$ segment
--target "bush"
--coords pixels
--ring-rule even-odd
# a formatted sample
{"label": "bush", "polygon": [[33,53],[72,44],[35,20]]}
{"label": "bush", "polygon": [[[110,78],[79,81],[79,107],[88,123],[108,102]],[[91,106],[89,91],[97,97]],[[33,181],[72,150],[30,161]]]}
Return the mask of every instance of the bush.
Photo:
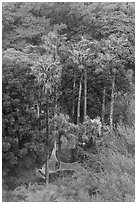
{"label": "bush", "polygon": [[[135,200],[135,165],[134,154],[135,144],[134,131],[134,127],[126,126],[122,124],[118,124],[116,128],[113,131],[108,127],[104,135],[100,137],[96,137],[96,146],[97,151],[93,153],[90,147],[86,152],[81,147],[80,150],[81,160],[79,161],[80,165],[84,166],[88,173],[77,172],[72,175],[66,175],[62,177],[58,177],[55,179],[50,181],[49,189],[43,185],[38,185],[37,180],[33,179],[32,180],[35,184],[26,188],[22,187],[18,190],[11,191],[7,193],[7,200],[14,201],[28,201],[35,202],[33,201],[42,202],[56,202],[54,201],[63,202],[130,202]],[[31,176],[29,174],[26,180],[30,181]],[[21,185],[21,180],[18,179],[18,185]],[[6,194],[4,190],[4,199],[5,201]],[[86,136],[90,135],[89,131]],[[22,175],[22,179],[26,177]]]}

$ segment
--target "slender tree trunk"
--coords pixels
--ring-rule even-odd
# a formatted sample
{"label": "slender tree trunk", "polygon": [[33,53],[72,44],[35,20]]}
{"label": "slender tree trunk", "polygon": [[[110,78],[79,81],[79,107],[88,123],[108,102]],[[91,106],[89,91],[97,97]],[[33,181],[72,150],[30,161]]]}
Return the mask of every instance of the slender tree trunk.
{"label": "slender tree trunk", "polygon": [[45,165],[45,183],[48,184],[49,182],[49,166],[48,162],[49,158],[49,89],[46,94],[47,97],[46,102],[46,131],[45,146],[45,154],[46,158]]}
{"label": "slender tree trunk", "polygon": [[60,153],[61,155],[61,134],[59,132],[58,141],[58,166],[56,167],[60,168],[60,163],[61,159],[60,155],[61,157]]}
{"label": "slender tree trunk", "polygon": [[[54,118],[56,118],[55,117],[57,114],[57,83],[55,87],[55,92],[54,105]],[[53,122],[53,129],[54,127],[53,135],[54,143],[54,147],[53,148],[57,149],[55,147],[57,143],[58,142],[56,142],[58,138],[55,137],[57,137],[56,132],[56,127],[55,123],[56,125],[55,121],[55,120]],[[58,165],[58,169],[60,167],[60,163],[58,161],[56,165]]]}
{"label": "slender tree trunk", "polygon": [[115,82],[115,75],[114,73],[112,80],[112,85],[111,98],[110,111],[110,124],[112,130],[113,127],[113,118],[114,104],[114,96]]}
{"label": "slender tree trunk", "polygon": [[57,113],[57,106],[58,108],[57,99],[57,85],[56,83],[55,92],[55,106],[54,115],[58,114]]}
{"label": "slender tree trunk", "polygon": [[87,71],[85,67],[84,72],[84,121],[85,121],[87,113]]}
{"label": "slender tree trunk", "polygon": [[79,92],[78,101],[77,114],[77,123],[79,123],[80,115],[80,109],[81,99],[82,85],[82,72],[81,74],[79,84]]}
{"label": "slender tree trunk", "polygon": [[39,118],[40,114],[40,108],[38,102],[37,104],[37,118]]}
{"label": "slender tree trunk", "polygon": [[[57,85],[56,83],[55,89],[54,102],[54,106],[53,115],[54,119],[57,114]],[[55,125],[55,120],[53,120],[53,132],[54,130],[53,136],[55,141],[56,137],[54,133],[55,133],[56,128]]]}
{"label": "slender tree trunk", "polygon": [[41,90],[39,86],[39,88],[38,92],[39,90],[38,95],[37,108],[37,114],[38,124],[39,132],[41,129],[41,123],[40,119],[41,109],[41,97],[42,99],[41,94]]}
{"label": "slender tree trunk", "polygon": [[76,78],[75,67],[74,69],[74,75],[73,88],[73,102],[72,109],[72,113],[73,123],[75,120],[75,94],[76,82]]}
{"label": "slender tree trunk", "polygon": [[102,123],[101,134],[103,134],[104,127],[104,123],[105,109],[105,103],[106,91],[106,87],[104,87],[103,91],[103,95],[102,108]]}

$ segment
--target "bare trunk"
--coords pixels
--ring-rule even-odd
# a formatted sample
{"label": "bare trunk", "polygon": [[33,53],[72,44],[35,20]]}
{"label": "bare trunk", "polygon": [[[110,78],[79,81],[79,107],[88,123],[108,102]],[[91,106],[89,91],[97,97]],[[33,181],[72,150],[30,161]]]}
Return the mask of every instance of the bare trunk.
{"label": "bare trunk", "polygon": [[102,108],[102,125],[101,134],[103,134],[104,124],[105,108],[105,103],[106,91],[106,87],[104,87],[103,91],[103,95]]}
{"label": "bare trunk", "polygon": [[80,115],[80,109],[81,99],[82,85],[82,72],[81,74],[79,84],[79,91],[78,102],[77,115],[77,123],[79,123]]}
{"label": "bare trunk", "polygon": [[37,104],[37,118],[39,118],[40,114],[40,108],[38,102]]}
{"label": "bare trunk", "polygon": [[49,141],[49,103],[48,105],[49,101],[49,91],[47,91],[46,97],[47,95],[46,104],[46,131],[45,146],[45,154],[46,158],[45,165],[45,183],[48,184],[49,182],[49,166],[48,162],[49,158],[48,159],[49,155],[49,143],[48,145]]}
{"label": "bare trunk", "polygon": [[41,97],[42,99],[41,94],[41,90],[39,86],[38,98],[37,105],[37,112],[38,126],[40,132],[41,130],[41,123],[40,119],[41,109]]}
{"label": "bare trunk", "polygon": [[59,132],[58,141],[58,167],[56,168],[60,168],[60,164],[61,158],[60,159],[61,149],[61,134]]}
{"label": "bare trunk", "polygon": [[58,114],[57,113],[57,85],[56,83],[55,92],[55,106],[54,115]]}
{"label": "bare trunk", "polygon": [[[76,74],[74,69],[74,82],[73,82],[73,106],[72,106],[72,117],[73,117],[73,123],[75,119],[74,119],[75,117],[74,117],[75,116],[74,114],[75,114],[75,87],[76,87]],[[74,68],[75,69],[75,68]]]}
{"label": "bare trunk", "polygon": [[87,71],[85,67],[84,74],[84,121],[85,121],[87,113]]}
{"label": "bare trunk", "polygon": [[113,118],[114,104],[114,96],[115,82],[115,75],[114,73],[112,80],[112,85],[111,98],[110,111],[110,124],[112,130],[113,127]]}

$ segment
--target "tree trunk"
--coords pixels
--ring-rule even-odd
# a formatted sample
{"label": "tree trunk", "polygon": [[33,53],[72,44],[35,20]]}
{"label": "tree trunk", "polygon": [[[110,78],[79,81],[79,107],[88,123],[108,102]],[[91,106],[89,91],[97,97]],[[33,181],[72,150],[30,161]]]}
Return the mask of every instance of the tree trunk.
{"label": "tree trunk", "polygon": [[40,132],[41,130],[41,123],[40,119],[41,109],[41,97],[42,99],[41,94],[41,90],[39,86],[38,95],[37,108],[37,112],[38,126]]}
{"label": "tree trunk", "polygon": [[57,85],[56,83],[55,92],[55,106],[54,115],[58,114],[57,113],[57,106],[58,108],[57,101]]}
{"label": "tree trunk", "polygon": [[114,96],[115,82],[115,75],[114,73],[112,80],[112,85],[111,98],[110,111],[110,124],[112,130],[113,127],[113,118],[114,104]]}
{"label": "tree trunk", "polygon": [[76,78],[75,67],[74,69],[74,75],[73,88],[73,102],[72,109],[72,113],[73,123],[75,120],[75,94],[76,82]]}
{"label": "tree trunk", "polygon": [[79,123],[80,115],[80,109],[81,99],[82,85],[82,72],[81,74],[79,84],[79,91],[78,102],[77,115],[77,125]]}
{"label": "tree trunk", "polygon": [[49,166],[48,162],[49,158],[49,143],[48,145],[49,141],[49,91],[47,91],[46,96],[47,96],[46,103],[46,131],[45,146],[45,154],[46,158],[45,165],[45,183],[48,184],[49,182]]}
{"label": "tree trunk", "polygon": [[104,87],[103,91],[103,95],[102,108],[102,123],[101,134],[103,134],[104,127],[104,123],[105,109],[105,103],[106,91],[106,87]]}
{"label": "tree trunk", "polygon": [[87,71],[85,67],[84,72],[84,121],[85,121],[87,113]]}
{"label": "tree trunk", "polygon": [[58,164],[57,168],[59,169],[60,167],[60,163],[61,157],[60,159],[61,149],[61,134],[59,132],[58,141]]}
{"label": "tree trunk", "polygon": [[37,118],[39,118],[40,114],[40,108],[38,102],[37,104]]}

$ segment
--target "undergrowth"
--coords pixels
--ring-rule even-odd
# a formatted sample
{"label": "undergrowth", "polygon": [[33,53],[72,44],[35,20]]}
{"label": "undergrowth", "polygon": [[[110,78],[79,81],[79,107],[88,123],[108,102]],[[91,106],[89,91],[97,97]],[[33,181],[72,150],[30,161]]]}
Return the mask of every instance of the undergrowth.
{"label": "undergrowth", "polygon": [[119,125],[113,132],[109,131],[104,134],[99,140],[96,147],[98,151],[94,155],[92,151],[84,152],[88,155],[81,165],[87,169],[87,173],[75,173],[69,176],[60,177],[54,180],[47,186],[44,185],[44,182],[40,183],[36,182],[28,186],[22,185],[14,190],[10,191],[3,190],[3,201],[18,202],[24,201],[35,202],[87,202],[135,202],[135,159],[134,161],[135,153],[134,132],[134,128]]}

